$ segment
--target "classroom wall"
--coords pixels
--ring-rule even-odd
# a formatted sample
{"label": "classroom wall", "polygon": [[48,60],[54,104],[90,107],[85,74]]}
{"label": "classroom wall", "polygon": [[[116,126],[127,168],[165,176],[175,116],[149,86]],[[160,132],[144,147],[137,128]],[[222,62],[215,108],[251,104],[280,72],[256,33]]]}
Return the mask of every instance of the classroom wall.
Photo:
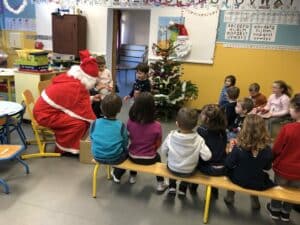
{"label": "classroom wall", "polygon": [[184,74],[182,78],[186,80],[190,80],[199,86],[199,96],[197,100],[189,102],[189,105],[199,108],[206,104],[218,102],[218,98],[224,81],[224,77],[229,74],[234,74],[237,78],[237,85],[241,90],[240,98],[248,96],[248,85],[253,82],[258,82],[261,86],[261,92],[268,96],[271,94],[271,85],[273,81],[281,79],[285,81],[292,86],[294,93],[300,92],[300,84],[299,80],[300,74],[300,51],[288,51],[251,49],[225,48],[220,42],[216,46],[214,62],[213,65],[197,64],[183,64],[183,68]]}
{"label": "classroom wall", "polygon": [[121,40],[122,44],[133,44],[148,45],[149,38],[150,18],[150,10],[122,10],[122,13],[121,20],[123,24],[122,28],[125,28],[123,32],[122,38]]}

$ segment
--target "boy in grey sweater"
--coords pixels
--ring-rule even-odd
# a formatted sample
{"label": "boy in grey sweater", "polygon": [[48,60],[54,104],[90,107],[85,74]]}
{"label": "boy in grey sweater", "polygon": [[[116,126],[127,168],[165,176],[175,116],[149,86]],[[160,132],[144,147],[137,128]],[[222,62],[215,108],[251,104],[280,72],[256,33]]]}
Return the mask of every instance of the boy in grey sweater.
{"label": "boy in grey sweater", "polygon": [[[187,177],[192,175],[198,163],[199,155],[205,162],[211,158],[211,152],[205,143],[204,139],[192,130],[196,127],[198,119],[198,112],[194,109],[185,108],[181,108],[177,113],[176,124],[179,130],[174,130],[169,133],[164,142],[161,148],[163,154],[167,155],[167,162],[168,168],[174,175],[183,177]],[[176,195],[176,180],[170,179],[169,182],[169,194]],[[179,188],[178,194],[182,196],[186,196],[187,182],[181,182]]]}

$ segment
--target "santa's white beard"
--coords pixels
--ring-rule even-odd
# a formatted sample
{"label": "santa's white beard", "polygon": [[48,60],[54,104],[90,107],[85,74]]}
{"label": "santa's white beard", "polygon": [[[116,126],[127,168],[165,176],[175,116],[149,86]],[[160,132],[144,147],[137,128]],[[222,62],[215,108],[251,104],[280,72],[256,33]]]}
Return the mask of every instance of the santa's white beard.
{"label": "santa's white beard", "polygon": [[95,86],[97,79],[87,75],[81,70],[80,66],[76,65],[73,65],[69,71],[66,73],[70,76],[75,78],[76,79],[80,80],[81,82],[88,90],[93,88]]}

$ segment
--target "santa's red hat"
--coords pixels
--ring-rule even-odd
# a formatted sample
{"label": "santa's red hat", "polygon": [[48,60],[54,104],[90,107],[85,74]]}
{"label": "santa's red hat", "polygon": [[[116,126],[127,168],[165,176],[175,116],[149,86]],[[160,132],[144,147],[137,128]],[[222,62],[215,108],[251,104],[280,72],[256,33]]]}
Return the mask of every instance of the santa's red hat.
{"label": "santa's red hat", "polygon": [[186,28],[184,24],[176,24],[177,29],[179,30],[178,35],[181,36],[188,36],[188,33]]}
{"label": "santa's red hat", "polygon": [[88,58],[90,58],[91,57],[90,52],[86,49],[84,50],[79,51],[80,61],[83,61],[83,59]]}
{"label": "santa's red hat", "polygon": [[80,68],[85,75],[90,76],[96,78],[98,77],[99,71],[98,65],[95,58],[89,57],[90,58],[85,58],[81,61]]}

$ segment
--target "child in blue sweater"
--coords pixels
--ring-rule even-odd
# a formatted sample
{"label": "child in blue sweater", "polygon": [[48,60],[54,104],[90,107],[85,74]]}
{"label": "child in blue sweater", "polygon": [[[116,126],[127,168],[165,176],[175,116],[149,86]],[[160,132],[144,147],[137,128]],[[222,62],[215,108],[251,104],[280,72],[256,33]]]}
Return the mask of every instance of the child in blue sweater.
{"label": "child in blue sweater", "polygon": [[92,124],[90,134],[91,142],[92,154],[95,160],[101,163],[106,164],[119,164],[127,159],[127,151],[128,139],[127,130],[125,126],[122,121],[115,118],[120,111],[122,106],[122,101],[120,97],[114,94],[110,94],[105,96],[101,104],[101,109],[104,117],[98,119]]}

